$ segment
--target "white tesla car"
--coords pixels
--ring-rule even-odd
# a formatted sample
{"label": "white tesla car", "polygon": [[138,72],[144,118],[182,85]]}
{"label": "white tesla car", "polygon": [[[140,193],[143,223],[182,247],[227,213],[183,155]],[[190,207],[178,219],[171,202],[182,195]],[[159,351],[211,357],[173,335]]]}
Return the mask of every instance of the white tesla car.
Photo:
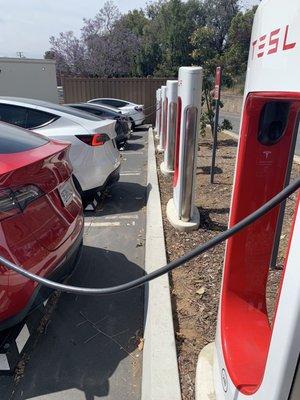
{"label": "white tesla car", "polygon": [[118,99],[108,98],[95,98],[97,99],[92,99],[87,102],[91,103],[113,107],[119,109],[122,113],[124,115],[128,116],[132,122],[133,128],[143,124],[145,120],[144,106],[140,105],[130,102]]}
{"label": "white tesla car", "polygon": [[120,157],[115,140],[116,136],[115,127],[115,121],[111,120],[102,120],[85,112],[61,106],[56,104],[32,99],[0,97],[0,120],[15,125],[25,128],[44,135],[50,138],[70,142],[71,146],[69,156],[73,167],[74,181],[77,188],[85,201],[91,201],[97,192],[102,190],[119,179],[120,161]]}

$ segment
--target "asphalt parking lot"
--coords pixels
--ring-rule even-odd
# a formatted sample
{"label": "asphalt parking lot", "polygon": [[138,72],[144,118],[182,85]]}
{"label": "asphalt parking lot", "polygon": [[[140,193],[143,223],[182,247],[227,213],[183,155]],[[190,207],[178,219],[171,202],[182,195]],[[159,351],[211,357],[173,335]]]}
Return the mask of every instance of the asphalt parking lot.
{"label": "asphalt parking lot", "polygon": [[[98,297],[80,297],[68,294],[61,294],[44,332],[32,340],[16,377],[0,376],[0,400],[25,399],[59,400],[63,399],[82,400],[106,399],[115,400],[131,400],[140,399],[141,393],[144,306],[144,294],[143,287],[129,292],[112,296]],[[107,287],[127,282],[144,274],[147,185],[147,128],[135,132],[122,153],[121,181],[114,185],[98,207],[96,212],[86,212],[83,254],[77,270],[68,283],[80,286]]]}

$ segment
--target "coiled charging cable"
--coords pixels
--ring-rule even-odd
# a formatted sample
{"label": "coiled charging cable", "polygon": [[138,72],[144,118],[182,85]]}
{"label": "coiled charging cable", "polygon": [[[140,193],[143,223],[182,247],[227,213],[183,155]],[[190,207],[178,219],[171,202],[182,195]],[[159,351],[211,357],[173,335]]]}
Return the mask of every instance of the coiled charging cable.
{"label": "coiled charging cable", "polygon": [[264,205],[247,217],[226,231],[218,235],[204,244],[198,246],[194,249],[181,257],[154,271],[130,282],[113,287],[103,288],[87,288],[74,286],[58,283],[36,275],[11,262],[0,256],[0,264],[13,271],[27,278],[40,284],[56,290],[81,295],[93,295],[95,296],[115,294],[133,289],[145,284],[183,265],[189,261],[213,248],[230,238],[262,217],[279,205],[300,188],[300,178],[297,179]]}

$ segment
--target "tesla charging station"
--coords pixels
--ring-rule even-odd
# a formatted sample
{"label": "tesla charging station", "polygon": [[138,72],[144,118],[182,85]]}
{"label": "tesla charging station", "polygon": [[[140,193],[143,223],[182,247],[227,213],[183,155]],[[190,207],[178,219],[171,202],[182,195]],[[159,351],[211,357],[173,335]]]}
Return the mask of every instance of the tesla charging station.
{"label": "tesla charging station", "polygon": [[[300,269],[300,209],[297,204],[294,225],[291,230],[291,236],[273,326],[269,322],[266,301],[266,285],[280,211],[278,207],[250,226],[228,240],[225,255],[223,281],[214,354],[213,390],[216,400],[300,400]],[[300,4],[298,0],[291,0],[283,4],[281,0],[265,0],[260,3],[254,22],[249,58],[244,104],[230,217],[231,227],[261,206],[283,189],[288,179],[290,161],[294,151],[299,122],[300,108]],[[205,393],[205,382],[201,381],[201,354],[197,374],[197,400],[210,399],[213,391]]]}
{"label": "tesla charging station", "polygon": [[160,154],[164,152],[166,137],[166,132],[167,112],[167,103],[166,105],[167,99],[166,95],[167,87],[162,85],[161,90],[161,111],[160,128],[159,141],[159,145],[157,146],[157,150]]}
{"label": "tesla charging station", "polygon": [[202,91],[203,71],[201,67],[182,67],[179,69],[178,88],[177,119],[176,124],[175,153],[174,179],[173,182],[173,198],[168,202],[167,209],[167,215],[170,223],[176,228],[184,231],[188,231],[198,229],[200,222],[200,217],[198,209],[194,206],[195,192],[195,186],[197,162],[198,139],[199,133],[199,125],[201,113],[201,101]]}
{"label": "tesla charging station", "polygon": [[164,160],[161,165],[161,171],[165,176],[173,175],[174,171],[175,140],[176,124],[177,107],[178,87],[178,80],[168,80],[167,83],[166,106],[167,108],[166,116],[167,114],[166,129],[166,136],[165,145]]}
{"label": "tesla charging station", "polygon": [[159,139],[161,122],[161,89],[158,89],[156,92],[156,121],[155,126],[156,138]]}

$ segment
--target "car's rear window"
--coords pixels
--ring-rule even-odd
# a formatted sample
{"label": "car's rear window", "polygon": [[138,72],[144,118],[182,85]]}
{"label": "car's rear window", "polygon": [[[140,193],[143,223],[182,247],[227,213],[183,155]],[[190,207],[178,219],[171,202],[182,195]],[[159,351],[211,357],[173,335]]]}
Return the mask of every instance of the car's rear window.
{"label": "car's rear window", "polygon": [[109,116],[111,117],[118,116],[118,113],[113,112],[115,111],[104,110],[99,107],[95,106],[98,108],[90,107],[89,107],[78,105],[71,105],[70,107],[81,110],[85,112],[90,113],[97,116]]}
{"label": "car's rear window", "polygon": [[98,121],[100,120],[96,117],[92,115],[87,113],[87,112],[76,109],[74,109],[70,107],[54,105],[50,107],[52,108],[51,109],[62,112],[69,115],[82,118],[87,120],[94,121]]}
{"label": "car's rear window", "polygon": [[48,139],[41,136],[32,132],[10,126],[11,125],[0,123],[0,154],[8,154],[17,153],[29,150],[40,147],[48,143],[49,141]]}

